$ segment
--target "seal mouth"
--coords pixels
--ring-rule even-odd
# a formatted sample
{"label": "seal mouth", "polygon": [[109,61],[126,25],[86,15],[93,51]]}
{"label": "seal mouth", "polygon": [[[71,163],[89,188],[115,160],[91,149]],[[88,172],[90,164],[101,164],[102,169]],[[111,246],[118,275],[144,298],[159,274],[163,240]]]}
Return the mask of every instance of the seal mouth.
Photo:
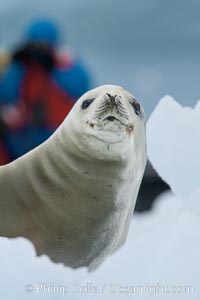
{"label": "seal mouth", "polygon": [[107,120],[113,122],[115,120],[121,122],[119,119],[114,116],[111,115],[107,116],[107,117],[103,119],[103,121]]}
{"label": "seal mouth", "polygon": [[103,123],[105,123],[116,122],[125,127],[129,127],[129,125],[124,123],[124,122],[116,117],[117,116],[111,115],[106,116],[103,120],[102,119]]}
{"label": "seal mouth", "polygon": [[[131,133],[133,131],[134,127],[132,123],[127,123],[127,124],[113,115],[108,115],[100,121],[98,122],[94,122],[88,121],[86,122],[91,128],[95,128],[96,126],[96,129],[106,131],[110,131],[115,132],[116,130],[116,125],[115,125],[111,123],[118,123],[117,130],[118,133],[118,129],[123,127],[124,128],[125,128],[128,133]],[[108,125],[109,127],[109,128],[107,127]],[[114,127],[112,126],[114,125]]]}
{"label": "seal mouth", "polygon": [[134,130],[134,126],[130,123],[126,124],[124,122],[113,115],[109,115],[103,119],[103,122],[108,121],[108,123],[115,121],[121,125],[126,128],[126,130],[129,134]]}

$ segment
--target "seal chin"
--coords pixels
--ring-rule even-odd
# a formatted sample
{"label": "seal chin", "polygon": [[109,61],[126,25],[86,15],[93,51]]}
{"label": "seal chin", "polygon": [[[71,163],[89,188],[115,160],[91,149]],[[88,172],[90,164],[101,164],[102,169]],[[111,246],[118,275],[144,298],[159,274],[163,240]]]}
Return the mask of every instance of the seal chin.
{"label": "seal chin", "polygon": [[89,131],[90,136],[91,136],[97,140],[104,143],[115,144],[123,143],[128,139],[130,139],[130,135],[134,130],[133,131],[134,127],[132,124],[125,124],[118,120],[117,119],[110,121],[108,116],[108,120],[103,120],[102,122],[95,124],[94,122],[90,122],[89,125],[91,127]]}

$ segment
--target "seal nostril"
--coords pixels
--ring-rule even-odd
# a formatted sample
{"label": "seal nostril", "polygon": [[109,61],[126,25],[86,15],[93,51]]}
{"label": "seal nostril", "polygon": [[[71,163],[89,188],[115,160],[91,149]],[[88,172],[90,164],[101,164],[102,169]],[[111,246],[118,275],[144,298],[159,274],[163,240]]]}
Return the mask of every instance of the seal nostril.
{"label": "seal nostril", "polygon": [[114,95],[114,96],[108,93],[106,93],[109,98],[110,102],[112,105],[116,105],[115,100],[115,99],[117,95]]}

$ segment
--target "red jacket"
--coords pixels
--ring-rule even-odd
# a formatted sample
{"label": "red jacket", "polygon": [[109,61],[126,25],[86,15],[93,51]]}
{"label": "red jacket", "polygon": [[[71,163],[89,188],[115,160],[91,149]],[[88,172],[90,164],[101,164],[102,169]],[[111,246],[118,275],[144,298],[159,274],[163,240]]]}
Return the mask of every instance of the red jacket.
{"label": "red jacket", "polygon": [[44,125],[50,129],[54,129],[58,127],[64,119],[71,109],[75,101],[71,96],[58,85],[44,69],[37,65],[33,65],[28,68],[22,83],[21,88],[21,101],[24,105],[25,117],[28,123],[34,123],[37,116],[32,115],[35,113],[39,115],[40,114],[43,121],[43,125]]}

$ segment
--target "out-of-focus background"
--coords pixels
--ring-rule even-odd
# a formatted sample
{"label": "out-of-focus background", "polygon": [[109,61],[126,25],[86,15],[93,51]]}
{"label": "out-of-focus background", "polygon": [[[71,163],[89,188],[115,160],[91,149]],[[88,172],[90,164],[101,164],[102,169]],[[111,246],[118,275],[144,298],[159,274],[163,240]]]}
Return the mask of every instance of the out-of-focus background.
{"label": "out-of-focus background", "polygon": [[45,16],[52,18],[60,25],[63,32],[63,44],[68,45],[81,55],[88,64],[94,77],[93,84],[97,85],[110,83],[122,85],[135,94],[142,103],[145,109],[147,118],[160,98],[166,94],[171,94],[184,104],[193,105],[199,96],[200,58],[200,29],[199,14],[200,4],[198,0],[184,1],[177,0],[164,2],[157,0],[131,0],[103,0],[95,2],[91,0],[56,0],[31,1],[19,0],[1,0],[0,21],[0,38],[1,46],[10,49],[19,42],[26,27],[32,19]]}
{"label": "out-of-focus background", "polygon": [[[17,57],[16,61],[35,68],[35,63],[42,62],[42,69],[36,70],[46,84],[45,72],[51,70],[51,75],[56,84],[55,93],[61,101],[67,98],[66,112],[82,91],[107,83],[121,85],[135,95],[140,101],[145,109],[147,120],[147,141],[149,158],[159,174],[168,183],[163,182],[148,164],[136,206],[137,212],[143,212],[151,208],[152,200],[157,198],[149,212],[134,215],[128,238],[124,246],[106,260],[99,269],[89,274],[82,270],[74,270],[52,262],[46,257],[37,257],[32,245],[26,240],[0,238],[0,298],[8,300],[21,299],[120,299],[148,299],[155,295],[157,299],[162,300],[168,297],[178,299],[199,299],[199,266],[200,238],[198,229],[200,225],[199,142],[199,122],[200,102],[194,110],[182,107],[178,103],[193,107],[200,96],[199,80],[200,76],[200,21],[199,17],[200,5],[199,0],[175,0],[171,1],[151,0],[56,0],[0,0],[0,62],[3,77],[12,60],[13,52]],[[56,114],[51,115],[54,127],[41,123],[43,106],[35,106],[32,128],[29,117],[23,125],[19,121],[23,115],[24,106],[17,106],[22,112],[15,109],[15,104],[21,98],[12,96],[20,89],[15,80],[24,74],[19,67],[11,70],[3,89],[0,81],[0,165],[4,153],[1,151],[5,145],[9,148],[13,157],[7,157],[8,161],[14,159],[34,144],[39,142],[37,134],[43,132],[41,140],[51,134],[59,122],[57,109],[53,110]],[[57,24],[61,34],[56,50],[63,49],[70,57],[62,56],[61,73],[59,67],[52,69],[52,53],[46,46],[38,47],[35,42],[27,47],[27,29],[34,20],[46,18]],[[27,91],[25,81],[23,87],[28,95],[30,86],[35,85],[34,76],[29,76]],[[82,85],[76,85],[78,76],[85,78]],[[30,99],[25,99],[25,103],[30,109]],[[170,187],[166,183],[170,185],[172,192],[161,193]],[[170,93],[177,101],[170,97],[160,98]],[[31,93],[31,104],[37,103]],[[34,64],[30,64],[30,54],[34,59]],[[151,113],[160,100],[160,103],[151,116]],[[96,294],[93,289],[97,286],[99,290]],[[12,82],[16,90],[10,88]],[[63,287],[70,289],[63,292]],[[23,51],[19,53],[20,46]]]}

